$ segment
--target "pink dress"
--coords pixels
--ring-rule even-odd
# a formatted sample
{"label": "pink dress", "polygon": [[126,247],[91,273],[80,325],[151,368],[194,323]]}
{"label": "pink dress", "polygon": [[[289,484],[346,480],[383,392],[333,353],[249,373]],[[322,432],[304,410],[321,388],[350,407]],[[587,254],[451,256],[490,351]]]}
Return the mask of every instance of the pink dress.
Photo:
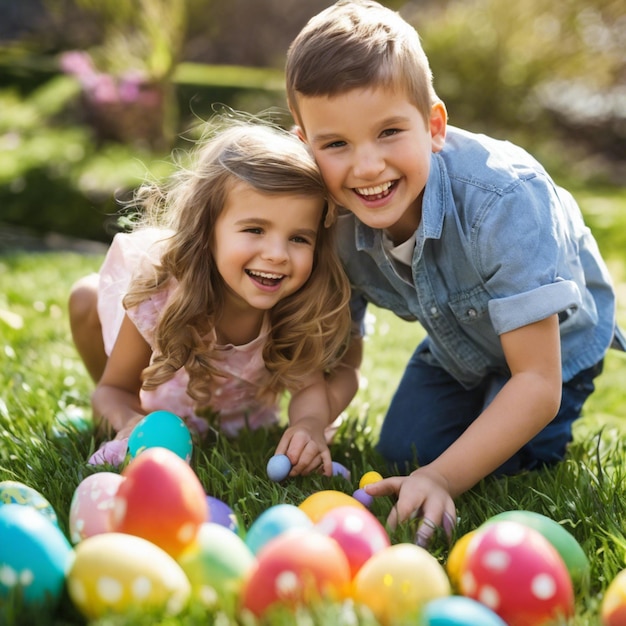
{"label": "pink dress", "polygon": [[[267,318],[258,337],[246,345],[218,345],[214,362],[224,375],[213,381],[210,418],[200,417],[195,414],[194,402],[187,393],[188,374],[182,367],[173,378],[151,391],[141,390],[140,397],[144,411],[169,410],[185,420],[192,431],[202,434],[212,427],[229,436],[234,436],[244,427],[255,429],[277,423],[279,415],[278,396],[270,393],[257,398],[257,389],[270,377],[261,356],[269,330]],[[98,311],[102,326],[106,353],[111,354],[125,312],[121,303],[134,271],[159,258],[163,243],[169,232],[153,229],[144,229],[128,233],[117,234],[114,238],[99,273]],[[154,334],[159,316],[175,286],[171,287],[127,311],[128,315],[147,342],[154,348]]]}

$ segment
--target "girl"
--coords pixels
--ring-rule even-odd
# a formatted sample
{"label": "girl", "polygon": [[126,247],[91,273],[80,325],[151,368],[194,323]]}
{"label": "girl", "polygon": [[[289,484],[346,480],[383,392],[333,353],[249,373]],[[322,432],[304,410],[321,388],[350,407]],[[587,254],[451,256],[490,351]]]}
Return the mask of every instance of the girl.
{"label": "girl", "polygon": [[99,449],[89,462],[119,464],[125,456],[127,438],[138,421],[148,412],[167,409],[184,419],[192,430],[202,435],[211,426],[232,437],[244,427],[256,428],[277,423],[279,393],[290,391],[289,423],[276,452],[288,454],[293,466],[291,476],[320,469],[330,476],[332,468],[324,430],[345,407],[327,394],[325,382],[345,350],[350,327],[349,288],[334,250],[332,225],[335,215],[327,202],[320,174],[304,144],[286,131],[261,123],[232,123],[200,144],[191,169],[181,168],[165,189],[145,184],[136,198],[145,215],[135,232],[116,234],[99,273],[82,279],[73,287],[69,302],[70,323],[75,344],[97,386],[92,398],[95,421],[116,431],[116,438]]}

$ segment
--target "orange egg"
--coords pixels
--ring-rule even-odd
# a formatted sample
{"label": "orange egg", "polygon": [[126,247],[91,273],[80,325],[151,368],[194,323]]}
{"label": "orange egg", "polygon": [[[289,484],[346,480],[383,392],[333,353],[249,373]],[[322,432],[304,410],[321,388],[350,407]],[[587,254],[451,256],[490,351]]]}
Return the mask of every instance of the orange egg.
{"label": "orange egg", "polygon": [[154,447],[146,450],[136,457],[123,471],[124,480],[119,486],[111,513],[112,531],[139,536],[155,544],[176,559],[194,540],[200,527],[207,519],[208,507],[204,490],[197,476],[188,464],[175,453],[165,448]]}
{"label": "orange egg", "polygon": [[626,570],[621,570],[609,585],[604,596],[601,607],[602,626],[623,626],[626,622]]}
{"label": "orange egg", "polygon": [[446,570],[453,586],[456,590],[460,590],[460,584],[462,573],[462,569],[464,565],[466,558],[468,546],[471,540],[475,535],[477,531],[470,531],[457,540],[450,551],[446,564]]}
{"label": "orange egg", "polygon": [[285,532],[268,542],[257,555],[257,563],[245,583],[242,593],[242,607],[259,616],[274,607],[281,606],[294,609],[299,606],[306,606],[321,600],[339,601],[347,598],[351,579],[350,568],[346,555],[335,540],[314,530],[294,529]]}
{"label": "orange egg", "polygon": [[315,493],[307,497],[304,501],[300,503],[299,508],[306,513],[314,524],[318,522],[326,513],[335,508],[342,506],[352,506],[363,509],[367,508],[353,497],[345,493],[333,490],[324,490]]}

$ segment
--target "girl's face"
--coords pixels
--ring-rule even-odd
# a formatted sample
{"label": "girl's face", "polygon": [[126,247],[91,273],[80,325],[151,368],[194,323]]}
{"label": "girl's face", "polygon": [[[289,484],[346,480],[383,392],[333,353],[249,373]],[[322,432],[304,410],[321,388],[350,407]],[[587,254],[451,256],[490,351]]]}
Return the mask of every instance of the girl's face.
{"label": "girl's face", "polygon": [[354,89],[336,96],[298,96],[298,121],[303,137],[311,147],[330,193],[337,203],[355,214],[358,219],[371,228],[384,229],[396,243],[401,243],[413,235],[420,222],[422,195],[429,175],[431,154],[442,149],[445,139],[446,113],[442,104],[433,105],[428,126],[422,115],[403,92],[384,87],[365,89]]}
{"label": "girl's face", "polygon": [[237,181],[229,192],[223,209],[215,224],[215,258],[218,269],[228,289],[226,300],[227,306],[236,306],[240,309],[251,308],[262,310],[269,310],[282,299],[292,294],[302,287],[311,274],[318,231],[320,227],[324,203],[320,197],[298,196],[286,193],[273,195],[262,193],[245,183]]}

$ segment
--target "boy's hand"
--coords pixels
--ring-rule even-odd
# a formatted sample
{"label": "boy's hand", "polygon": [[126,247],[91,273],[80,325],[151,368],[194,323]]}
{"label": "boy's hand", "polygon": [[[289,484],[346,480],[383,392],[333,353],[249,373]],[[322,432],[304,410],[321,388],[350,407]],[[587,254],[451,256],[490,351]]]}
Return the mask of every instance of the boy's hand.
{"label": "boy's hand", "polygon": [[293,465],[289,476],[306,475],[321,469],[326,476],[332,475],[332,459],[325,438],[324,430],[316,418],[302,418],[286,429],[276,449],[275,454],[286,454]]}
{"label": "boy's hand", "polygon": [[417,544],[423,547],[427,546],[435,531],[436,527],[441,526],[450,539],[456,518],[456,511],[454,502],[449,492],[447,482],[442,475],[425,465],[408,476],[395,476],[370,484],[365,487],[366,492],[372,496],[397,495],[397,501],[386,521],[392,530],[396,528],[398,524],[414,518],[421,519],[418,529],[416,539]]}

